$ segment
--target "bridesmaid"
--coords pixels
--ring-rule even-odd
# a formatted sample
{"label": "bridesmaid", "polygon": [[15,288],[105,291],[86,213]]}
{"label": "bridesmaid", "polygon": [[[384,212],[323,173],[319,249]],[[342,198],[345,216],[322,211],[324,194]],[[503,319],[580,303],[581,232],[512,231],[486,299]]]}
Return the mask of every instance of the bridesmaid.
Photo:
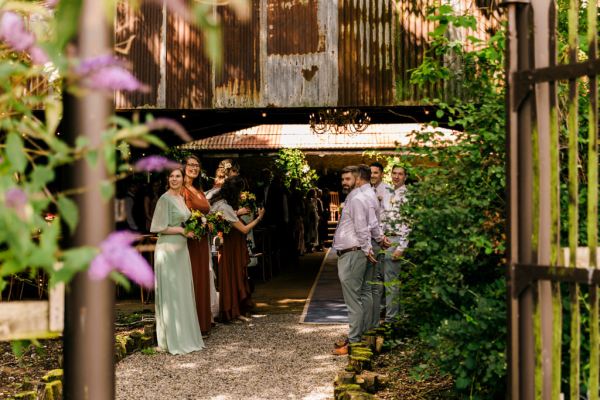
{"label": "bridesmaid", "polygon": [[225,180],[220,190],[216,195],[211,208],[212,212],[222,211],[225,218],[232,226],[230,232],[224,235],[224,240],[221,250],[219,260],[218,287],[220,294],[220,320],[225,322],[240,318],[251,308],[250,290],[247,275],[247,267],[249,260],[249,256],[246,241],[246,234],[257,225],[263,217],[265,212],[263,208],[258,210],[258,217],[253,220],[246,225],[240,221],[235,211],[239,206],[239,201],[243,183],[242,179],[236,175]]}
{"label": "bridesmaid", "polygon": [[[201,331],[203,335],[208,335],[212,322],[210,294],[209,253],[210,255],[208,235],[200,238],[190,239],[188,241],[194,287],[196,308]],[[194,182],[200,174],[201,166],[199,159],[192,155],[187,158],[185,162],[185,168],[184,185],[182,190],[182,194],[186,204],[190,210],[197,210],[206,215],[210,210],[210,205],[199,185],[194,187]]]}
{"label": "bridesmaid", "polygon": [[170,171],[168,178],[168,190],[158,200],[153,216],[150,231],[159,235],[155,251],[155,274],[156,278],[155,299],[157,334],[158,347],[172,354],[183,354],[203,349],[204,345],[199,326],[195,305],[190,258],[187,246],[187,239],[193,236],[192,231],[187,234],[181,224],[192,215],[180,193],[182,188],[184,179],[182,170],[178,168]]}

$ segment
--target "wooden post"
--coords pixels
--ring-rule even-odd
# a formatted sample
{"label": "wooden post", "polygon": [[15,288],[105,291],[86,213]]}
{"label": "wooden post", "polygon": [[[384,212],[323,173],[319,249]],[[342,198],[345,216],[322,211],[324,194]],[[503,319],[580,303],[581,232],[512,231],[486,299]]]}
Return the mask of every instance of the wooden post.
{"label": "wooden post", "polygon": [[[65,377],[64,398],[76,400],[113,399],[115,395],[114,359],[114,283],[108,279],[98,282],[91,281],[85,271],[75,276],[67,289],[64,344]],[[96,246],[109,234],[113,227],[112,205],[102,200],[100,191],[101,181],[107,178],[106,168],[102,162],[92,168],[83,161],[74,167],[71,185],[75,187],[85,186],[88,190],[75,198],[80,208],[80,222],[73,238],[73,246],[89,245]],[[74,98],[66,94],[64,110],[68,137],[72,144],[78,135],[85,135],[93,148],[101,144],[101,134],[106,128],[111,109],[111,100],[103,93],[89,92],[81,97]],[[84,0],[79,23],[80,30],[76,43],[79,57],[84,58],[110,54],[112,30],[106,16],[105,3],[97,0]]]}

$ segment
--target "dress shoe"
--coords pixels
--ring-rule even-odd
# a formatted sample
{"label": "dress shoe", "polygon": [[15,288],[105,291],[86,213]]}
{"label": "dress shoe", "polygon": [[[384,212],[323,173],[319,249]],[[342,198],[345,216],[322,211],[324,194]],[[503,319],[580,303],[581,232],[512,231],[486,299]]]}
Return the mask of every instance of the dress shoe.
{"label": "dress shoe", "polygon": [[348,345],[344,345],[344,346],[332,350],[332,354],[335,355],[339,356],[348,354]]}

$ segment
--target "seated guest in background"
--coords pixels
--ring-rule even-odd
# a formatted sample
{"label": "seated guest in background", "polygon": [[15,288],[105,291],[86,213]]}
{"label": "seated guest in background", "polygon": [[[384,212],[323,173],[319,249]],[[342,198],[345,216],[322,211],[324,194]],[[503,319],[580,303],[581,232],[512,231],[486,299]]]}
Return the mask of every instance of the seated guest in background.
{"label": "seated guest in background", "polygon": [[181,194],[184,178],[183,171],[178,168],[170,171],[168,178],[169,188],[158,200],[153,217],[150,231],[159,235],[155,250],[155,274],[156,280],[155,299],[156,324],[158,347],[172,354],[184,354],[202,349],[204,345],[197,317],[195,302],[190,257],[187,245],[188,239],[193,237],[193,232],[186,233],[182,225],[191,215]]}
{"label": "seated guest in background", "polygon": [[[190,255],[195,297],[196,309],[201,330],[203,335],[207,335],[210,331],[212,322],[210,293],[211,295],[211,278],[209,262],[210,257],[209,240],[208,235],[198,238],[192,238],[188,239],[188,247]],[[198,183],[197,184],[201,169],[200,159],[192,155],[185,160],[185,169],[184,184],[182,190],[183,197],[188,208],[192,211],[197,210],[206,215],[210,210],[210,205]]]}
{"label": "seated guest in background", "polygon": [[220,318],[223,323],[235,319],[244,319],[245,313],[251,309],[250,289],[247,277],[247,266],[249,262],[249,256],[246,241],[246,234],[258,224],[265,214],[264,208],[258,209],[258,216],[246,225],[241,222],[235,210],[239,208],[240,194],[243,188],[243,181],[239,176],[234,176],[225,180],[219,191],[212,200],[211,212],[222,212],[225,218],[231,225],[230,233],[224,233],[223,243],[220,249],[218,271],[218,290],[220,294]]}

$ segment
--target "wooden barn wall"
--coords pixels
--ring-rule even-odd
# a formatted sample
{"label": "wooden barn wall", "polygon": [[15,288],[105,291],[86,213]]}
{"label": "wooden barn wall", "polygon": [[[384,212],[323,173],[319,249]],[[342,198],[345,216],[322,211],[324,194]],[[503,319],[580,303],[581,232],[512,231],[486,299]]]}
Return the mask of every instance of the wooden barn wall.
{"label": "wooden barn wall", "polygon": [[[120,5],[118,12],[116,28],[116,43],[131,41],[129,52],[124,56],[130,61],[137,76],[151,87],[150,93],[116,95],[117,109],[148,107],[176,109],[193,109],[259,107],[373,106],[422,104],[422,99],[437,94],[445,94],[447,98],[458,94],[452,83],[420,89],[410,83],[410,71],[420,64],[427,48],[428,33],[434,25],[426,19],[425,12],[435,0],[252,0],[252,11],[249,21],[239,22],[228,8],[217,7],[215,11],[220,17],[224,34],[222,66],[215,70],[204,55],[201,33],[183,19],[147,2],[136,13]],[[471,35],[485,38],[490,27],[490,16],[484,5],[464,0],[453,0],[452,4],[457,8],[478,7],[479,28],[475,32],[455,31],[448,33],[457,37]]]}

